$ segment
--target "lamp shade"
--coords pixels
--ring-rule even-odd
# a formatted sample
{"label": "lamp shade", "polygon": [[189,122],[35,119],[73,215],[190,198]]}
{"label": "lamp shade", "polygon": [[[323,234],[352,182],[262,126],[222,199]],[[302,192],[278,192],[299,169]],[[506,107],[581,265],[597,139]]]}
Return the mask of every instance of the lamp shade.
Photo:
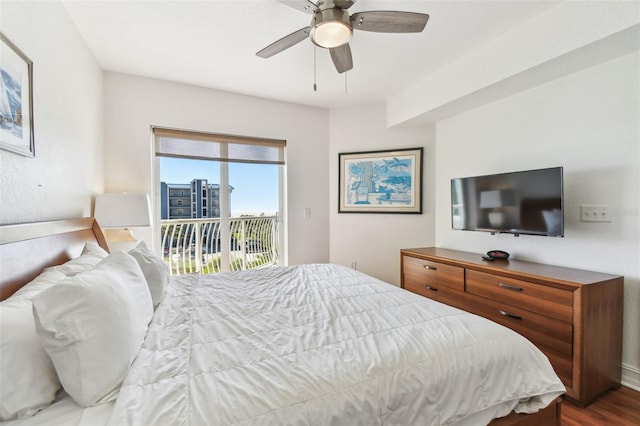
{"label": "lamp shade", "polygon": [[149,195],[145,193],[107,193],[97,195],[95,205],[94,215],[99,225],[103,228],[114,228],[147,227],[152,225]]}

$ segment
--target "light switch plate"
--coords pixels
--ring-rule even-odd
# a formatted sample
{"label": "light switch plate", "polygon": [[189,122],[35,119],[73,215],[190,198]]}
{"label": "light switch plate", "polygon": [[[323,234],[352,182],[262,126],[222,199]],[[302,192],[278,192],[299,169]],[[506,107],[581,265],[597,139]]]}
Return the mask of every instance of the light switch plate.
{"label": "light switch plate", "polygon": [[611,222],[611,209],[609,205],[580,205],[580,211],[581,215],[580,220],[583,222]]}

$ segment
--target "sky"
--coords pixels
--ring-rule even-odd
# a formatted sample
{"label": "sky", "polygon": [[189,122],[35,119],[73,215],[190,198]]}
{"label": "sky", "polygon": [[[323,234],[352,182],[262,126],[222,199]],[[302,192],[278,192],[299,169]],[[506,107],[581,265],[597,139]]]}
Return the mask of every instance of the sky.
{"label": "sky", "polygon": [[[278,165],[238,163],[229,163],[229,183],[233,188],[231,195],[231,214],[233,218],[245,214],[259,215],[263,213],[268,216],[276,213],[278,209]],[[160,179],[166,183],[179,184],[188,184],[194,179],[207,179],[209,184],[220,184],[219,169],[219,162],[211,161],[160,157]]]}

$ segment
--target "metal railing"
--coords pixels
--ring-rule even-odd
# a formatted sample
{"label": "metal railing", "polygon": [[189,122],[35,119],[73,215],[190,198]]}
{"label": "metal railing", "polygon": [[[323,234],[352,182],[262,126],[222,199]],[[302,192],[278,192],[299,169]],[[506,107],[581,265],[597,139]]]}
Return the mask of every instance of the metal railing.
{"label": "metal railing", "polygon": [[[221,255],[220,220],[215,217],[205,219],[189,219],[161,220],[161,242],[163,250],[163,257],[172,275],[191,273],[199,273],[204,274],[221,272]],[[278,240],[278,223],[277,216],[262,216],[258,217],[248,217],[230,218],[230,230],[231,240],[229,248],[230,268],[233,271],[263,267],[278,264],[279,257]]]}

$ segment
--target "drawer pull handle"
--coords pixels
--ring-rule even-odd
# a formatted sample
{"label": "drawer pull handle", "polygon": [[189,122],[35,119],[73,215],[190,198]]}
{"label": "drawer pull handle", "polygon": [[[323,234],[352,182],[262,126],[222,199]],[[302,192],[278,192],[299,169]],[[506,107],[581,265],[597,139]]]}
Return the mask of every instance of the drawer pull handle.
{"label": "drawer pull handle", "polygon": [[437,268],[429,265],[423,265],[424,268],[428,270],[433,270],[433,271],[437,270]]}
{"label": "drawer pull handle", "polygon": [[508,312],[503,310],[499,310],[500,315],[514,319],[518,320],[522,320],[522,317]]}
{"label": "drawer pull handle", "polygon": [[438,289],[425,284],[425,286],[424,284],[425,289],[432,291],[438,291]]}
{"label": "drawer pull handle", "polygon": [[503,283],[498,283],[499,287],[510,290],[515,291],[523,291],[523,288],[507,284]]}

